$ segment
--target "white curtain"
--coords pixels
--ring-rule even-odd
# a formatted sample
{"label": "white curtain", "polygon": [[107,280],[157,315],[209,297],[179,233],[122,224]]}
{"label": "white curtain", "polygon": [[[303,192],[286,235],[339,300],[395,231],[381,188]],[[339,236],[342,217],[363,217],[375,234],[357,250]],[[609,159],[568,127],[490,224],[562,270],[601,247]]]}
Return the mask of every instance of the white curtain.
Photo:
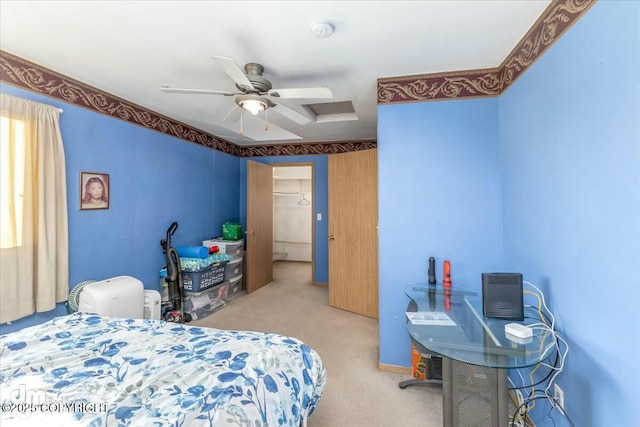
{"label": "white curtain", "polygon": [[16,320],[34,313],[52,310],[57,302],[65,301],[68,295],[69,283],[67,203],[64,150],[59,125],[59,110],[51,106],[0,93],[0,224],[0,323]]}

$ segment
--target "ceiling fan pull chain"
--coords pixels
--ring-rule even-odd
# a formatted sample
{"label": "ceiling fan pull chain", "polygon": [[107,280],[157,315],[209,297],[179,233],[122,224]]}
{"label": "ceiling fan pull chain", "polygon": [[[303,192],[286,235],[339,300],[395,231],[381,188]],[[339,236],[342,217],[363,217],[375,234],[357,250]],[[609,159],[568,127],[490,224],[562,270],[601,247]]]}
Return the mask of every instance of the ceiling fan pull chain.
{"label": "ceiling fan pull chain", "polygon": [[241,108],[240,115],[240,130],[239,134],[242,135],[243,135],[243,113]]}
{"label": "ceiling fan pull chain", "polygon": [[268,131],[268,109],[266,109],[265,112],[265,131]]}

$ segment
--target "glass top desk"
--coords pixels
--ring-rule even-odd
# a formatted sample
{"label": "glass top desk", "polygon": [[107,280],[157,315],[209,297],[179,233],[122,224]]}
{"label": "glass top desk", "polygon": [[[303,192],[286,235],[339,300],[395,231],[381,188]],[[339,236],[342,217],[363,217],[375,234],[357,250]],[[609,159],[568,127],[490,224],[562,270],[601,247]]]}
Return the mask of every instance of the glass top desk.
{"label": "glass top desk", "polygon": [[[441,286],[417,284],[407,287],[405,292],[411,300],[407,309],[408,316],[414,316],[412,321],[407,317],[407,329],[412,340],[420,352],[425,350],[430,354],[442,356],[443,420],[444,427],[469,425],[508,427],[509,421],[507,374],[509,369],[533,366],[555,353],[555,342],[552,334],[535,328],[532,337],[527,339],[506,336],[504,326],[515,321],[487,318],[482,315],[482,295],[478,292],[454,286],[446,296]],[[522,324],[537,323],[537,319],[526,319]]]}

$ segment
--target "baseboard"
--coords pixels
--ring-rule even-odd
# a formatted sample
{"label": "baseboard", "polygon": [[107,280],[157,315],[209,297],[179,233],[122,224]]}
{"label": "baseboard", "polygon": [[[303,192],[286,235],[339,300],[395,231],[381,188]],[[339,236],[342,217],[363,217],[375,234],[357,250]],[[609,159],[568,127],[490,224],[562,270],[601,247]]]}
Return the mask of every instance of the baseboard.
{"label": "baseboard", "polygon": [[378,366],[378,370],[388,372],[403,374],[410,376],[412,375],[412,369],[411,367],[407,367],[394,365],[390,365],[379,363]]}
{"label": "baseboard", "polygon": [[326,287],[328,286],[328,282],[312,282],[312,284],[318,286],[322,286]]}

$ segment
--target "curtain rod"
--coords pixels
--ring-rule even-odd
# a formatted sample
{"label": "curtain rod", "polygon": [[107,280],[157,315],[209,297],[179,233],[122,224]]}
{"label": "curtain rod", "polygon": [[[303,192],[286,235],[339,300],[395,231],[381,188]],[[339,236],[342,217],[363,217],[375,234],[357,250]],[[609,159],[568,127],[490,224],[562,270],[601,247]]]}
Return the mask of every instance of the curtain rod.
{"label": "curtain rod", "polygon": [[[63,113],[65,111],[61,108],[58,108],[53,106],[49,104],[41,103],[38,104],[40,104],[45,106],[54,108],[58,110],[60,112],[58,113]],[[18,97],[14,97],[14,98],[18,99],[22,99],[24,101],[30,101],[30,100],[23,98]],[[13,97],[11,94],[7,96]],[[39,102],[35,101],[31,101],[31,102],[35,102],[37,103]]]}

